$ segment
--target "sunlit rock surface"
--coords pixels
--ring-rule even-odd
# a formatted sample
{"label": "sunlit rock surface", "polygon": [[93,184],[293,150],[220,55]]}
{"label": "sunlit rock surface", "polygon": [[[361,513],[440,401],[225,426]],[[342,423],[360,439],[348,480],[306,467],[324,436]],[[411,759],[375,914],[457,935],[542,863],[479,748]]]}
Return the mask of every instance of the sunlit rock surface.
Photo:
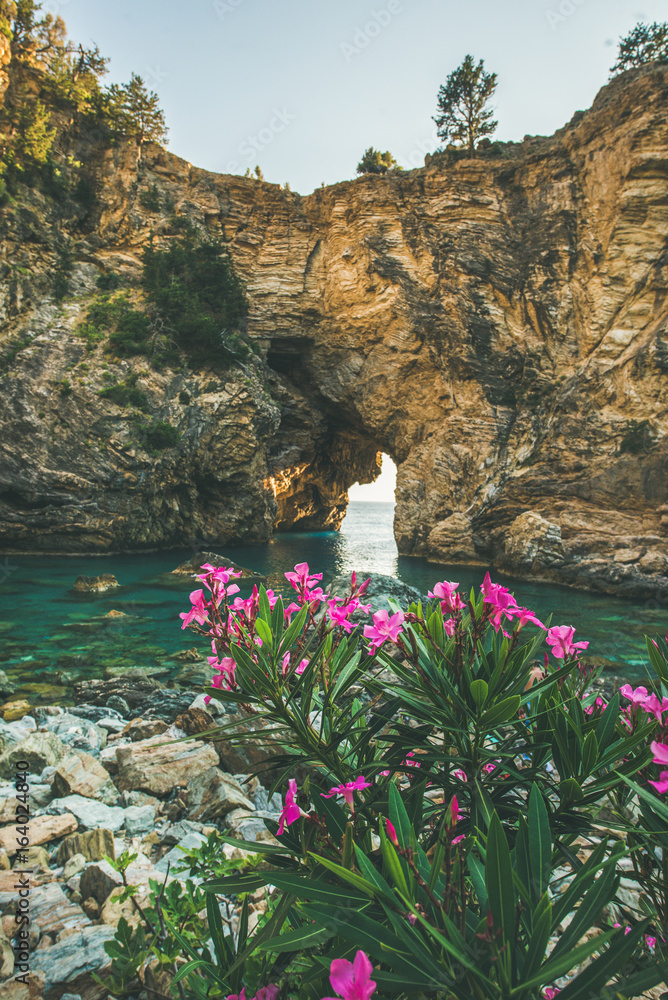
{"label": "sunlit rock surface", "polygon": [[[27,341],[1,382],[0,543],[8,551],[114,551],[197,542],[264,541],[276,530],[338,528],[345,513],[348,487],[378,475],[378,452],[390,453],[398,467],[395,533],[400,552],[448,563],[493,563],[518,574],[651,598],[668,586],[667,384],[668,364],[668,71],[658,68],[623,75],[601,91],[592,108],[550,138],[530,138],[498,158],[450,161],[436,154],[424,169],[341,183],[303,197],[267,183],[205,172],[154,146],[145,150],[139,167],[135,145],[119,145],[96,160],[99,203],[96,216],[83,219],[59,205],[77,261],[72,283],[77,295],[58,306],[50,296],[56,241],[56,211],[39,193],[29,193],[24,208],[2,208],[4,274],[0,295],[4,337],[20,335]],[[118,379],[137,371],[155,419],[168,420],[182,432],[179,444],[155,457],[144,452],[133,430],[133,413],[99,397],[106,359],[100,347],[89,353],[75,332],[104,268],[139,279],[142,249],[153,231],[158,241],[174,233],[167,215],[143,209],[138,195],[154,183],[200,230],[224,236],[250,296],[249,334],[261,351],[246,367],[223,374],[204,370],[152,371],[143,357],[109,365]],[[69,396],[58,390],[65,377],[72,383]]]}

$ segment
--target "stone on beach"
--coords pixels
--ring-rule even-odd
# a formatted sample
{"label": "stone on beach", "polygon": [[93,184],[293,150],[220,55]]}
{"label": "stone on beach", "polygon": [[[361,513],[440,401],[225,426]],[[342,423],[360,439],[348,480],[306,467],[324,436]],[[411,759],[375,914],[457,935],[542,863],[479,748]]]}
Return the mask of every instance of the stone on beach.
{"label": "stone on beach", "polygon": [[57,852],[56,861],[59,866],[65,865],[70,859],[77,855],[83,855],[87,861],[101,861],[105,856],[115,860],[116,855],[113,831],[108,829],[98,828],[87,832],[76,833],[66,837],[60,845]]}
{"label": "stone on beach", "polygon": [[53,777],[52,788],[55,796],[62,797],[74,794],[89,798],[98,799],[106,805],[115,805],[118,798],[118,791],[111,780],[109,772],[92,756],[82,751],[74,751],[60,762]]}
{"label": "stone on beach", "polygon": [[[32,817],[30,821],[30,836],[31,846],[38,846],[63,837],[77,830],[78,822],[74,815],[68,812],[63,812],[63,814]],[[17,842],[16,825],[0,828],[0,847],[4,848],[10,856],[15,854],[20,848]]]}
{"label": "stone on beach", "polygon": [[0,755],[0,775],[7,778],[13,778],[16,772],[16,766],[20,761],[25,761],[31,774],[39,774],[48,766],[57,766],[68,751],[61,740],[53,732],[34,732],[20,742],[12,746]]}
{"label": "stone on beach", "polygon": [[176,742],[169,742],[166,734],[117,748],[118,773],[116,783],[119,790],[142,790],[162,798],[171,793],[175,787],[185,787],[194,775],[199,775],[218,764],[218,756],[212,747],[200,741]]}
{"label": "stone on beach", "polygon": [[69,813],[76,817],[78,823],[83,830],[94,830],[100,828],[108,829],[114,832],[120,829],[124,825],[125,813],[123,808],[115,806],[110,806],[96,800],[88,798],[76,794],[72,794],[61,798],[55,799],[47,807],[47,812],[51,815],[59,815],[63,813]]}

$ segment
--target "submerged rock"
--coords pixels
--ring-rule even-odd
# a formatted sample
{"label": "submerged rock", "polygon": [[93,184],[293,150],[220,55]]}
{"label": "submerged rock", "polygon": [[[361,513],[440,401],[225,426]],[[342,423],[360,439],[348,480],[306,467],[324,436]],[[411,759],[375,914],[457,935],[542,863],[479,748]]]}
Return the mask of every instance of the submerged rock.
{"label": "submerged rock", "polygon": [[171,571],[171,576],[190,577],[201,573],[201,565],[209,564],[217,568],[222,567],[232,568],[236,572],[241,572],[241,579],[257,583],[266,582],[267,577],[245,567],[238,565],[232,560],[225,556],[210,552],[201,551]]}
{"label": "submerged rock", "polygon": [[[373,573],[369,574],[357,573],[358,584],[368,577],[371,581],[362,599],[364,604],[371,604],[371,614],[381,610],[388,609],[390,599],[395,600],[404,609],[411,602],[420,600],[421,596],[420,591],[416,588],[404,583],[396,577]],[[326,589],[333,595],[345,598],[350,592],[351,580],[349,575],[341,575],[334,578]],[[361,611],[352,616],[357,621],[368,621],[370,617]]]}
{"label": "submerged rock", "polygon": [[77,577],[73,585],[73,590],[78,593],[102,593],[120,586],[115,576],[111,574],[103,574],[98,576],[92,577],[81,575]]}

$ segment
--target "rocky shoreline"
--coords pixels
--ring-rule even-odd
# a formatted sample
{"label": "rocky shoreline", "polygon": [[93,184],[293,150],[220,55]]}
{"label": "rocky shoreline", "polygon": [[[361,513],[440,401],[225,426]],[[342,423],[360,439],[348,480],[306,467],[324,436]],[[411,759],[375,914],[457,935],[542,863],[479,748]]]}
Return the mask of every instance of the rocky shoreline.
{"label": "rocky shoreline", "polygon": [[[243,750],[221,741],[180,741],[233,719],[215,699],[206,704],[202,693],[166,689],[148,680],[134,679],[83,682],[77,689],[80,705],[41,707],[15,721],[0,724],[0,994],[10,1000],[59,999],[101,1000],[108,992],[93,979],[93,972],[104,977],[111,963],[103,945],[112,939],[121,916],[136,925],[139,917],[132,901],[119,902],[123,878],[105,858],[117,859],[125,850],[138,855],[126,874],[129,882],[139,886],[138,901],[148,899],[149,880],[185,882],[187,875],[174,870],[186,849],[200,848],[213,831],[227,829],[243,840],[272,840],[263,819],[278,819],[282,802],[247,772],[254,759]],[[29,881],[29,974],[15,966],[18,868]],[[29,764],[30,844],[21,854],[16,842],[17,793],[13,782],[18,765]],[[145,972],[145,987],[165,993],[158,969]],[[266,905],[260,898],[251,905],[251,921],[254,925]],[[229,858],[244,856],[236,848],[224,848]]]}

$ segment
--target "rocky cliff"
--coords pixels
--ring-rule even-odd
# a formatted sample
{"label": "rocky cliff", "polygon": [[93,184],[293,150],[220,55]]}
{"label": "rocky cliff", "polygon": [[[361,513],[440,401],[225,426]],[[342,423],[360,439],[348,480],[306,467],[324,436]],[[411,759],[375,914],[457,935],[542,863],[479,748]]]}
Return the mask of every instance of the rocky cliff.
{"label": "rocky cliff", "polygon": [[[1,400],[3,432],[0,456],[0,542],[5,551],[116,551],[203,541],[266,540],[274,529],[339,527],[350,484],[377,476],[379,451],[391,454],[398,467],[395,533],[400,552],[446,563],[493,563],[513,573],[663,600],[668,586],[668,463],[666,394],[668,359],[668,70],[656,68],[622,75],[601,91],[592,108],[550,138],[532,138],[498,156],[464,159],[441,154],[411,173],[361,177],[302,197],[274,185],[199,170],[158,147],[117,146],[92,156],[98,202],[88,215],[33,190],[2,210],[1,314],[6,358]],[[131,285],[139,281],[141,252],[152,233],[159,242],[173,238],[175,213],[204,233],[223,236],[250,298],[248,333],[259,355],[223,374],[192,365],[153,371],[144,359],[121,361],[85,344],[77,331],[102,273],[117,272]],[[100,388],[135,373],[153,416],[178,428],[180,442],[152,456],[142,445],[137,412],[99,397]],[[70,297],[55,303],[50,291],[61,233],[68,233],[74,260]],[[142,192],[158,189],[171,211],[146,209]]]}

